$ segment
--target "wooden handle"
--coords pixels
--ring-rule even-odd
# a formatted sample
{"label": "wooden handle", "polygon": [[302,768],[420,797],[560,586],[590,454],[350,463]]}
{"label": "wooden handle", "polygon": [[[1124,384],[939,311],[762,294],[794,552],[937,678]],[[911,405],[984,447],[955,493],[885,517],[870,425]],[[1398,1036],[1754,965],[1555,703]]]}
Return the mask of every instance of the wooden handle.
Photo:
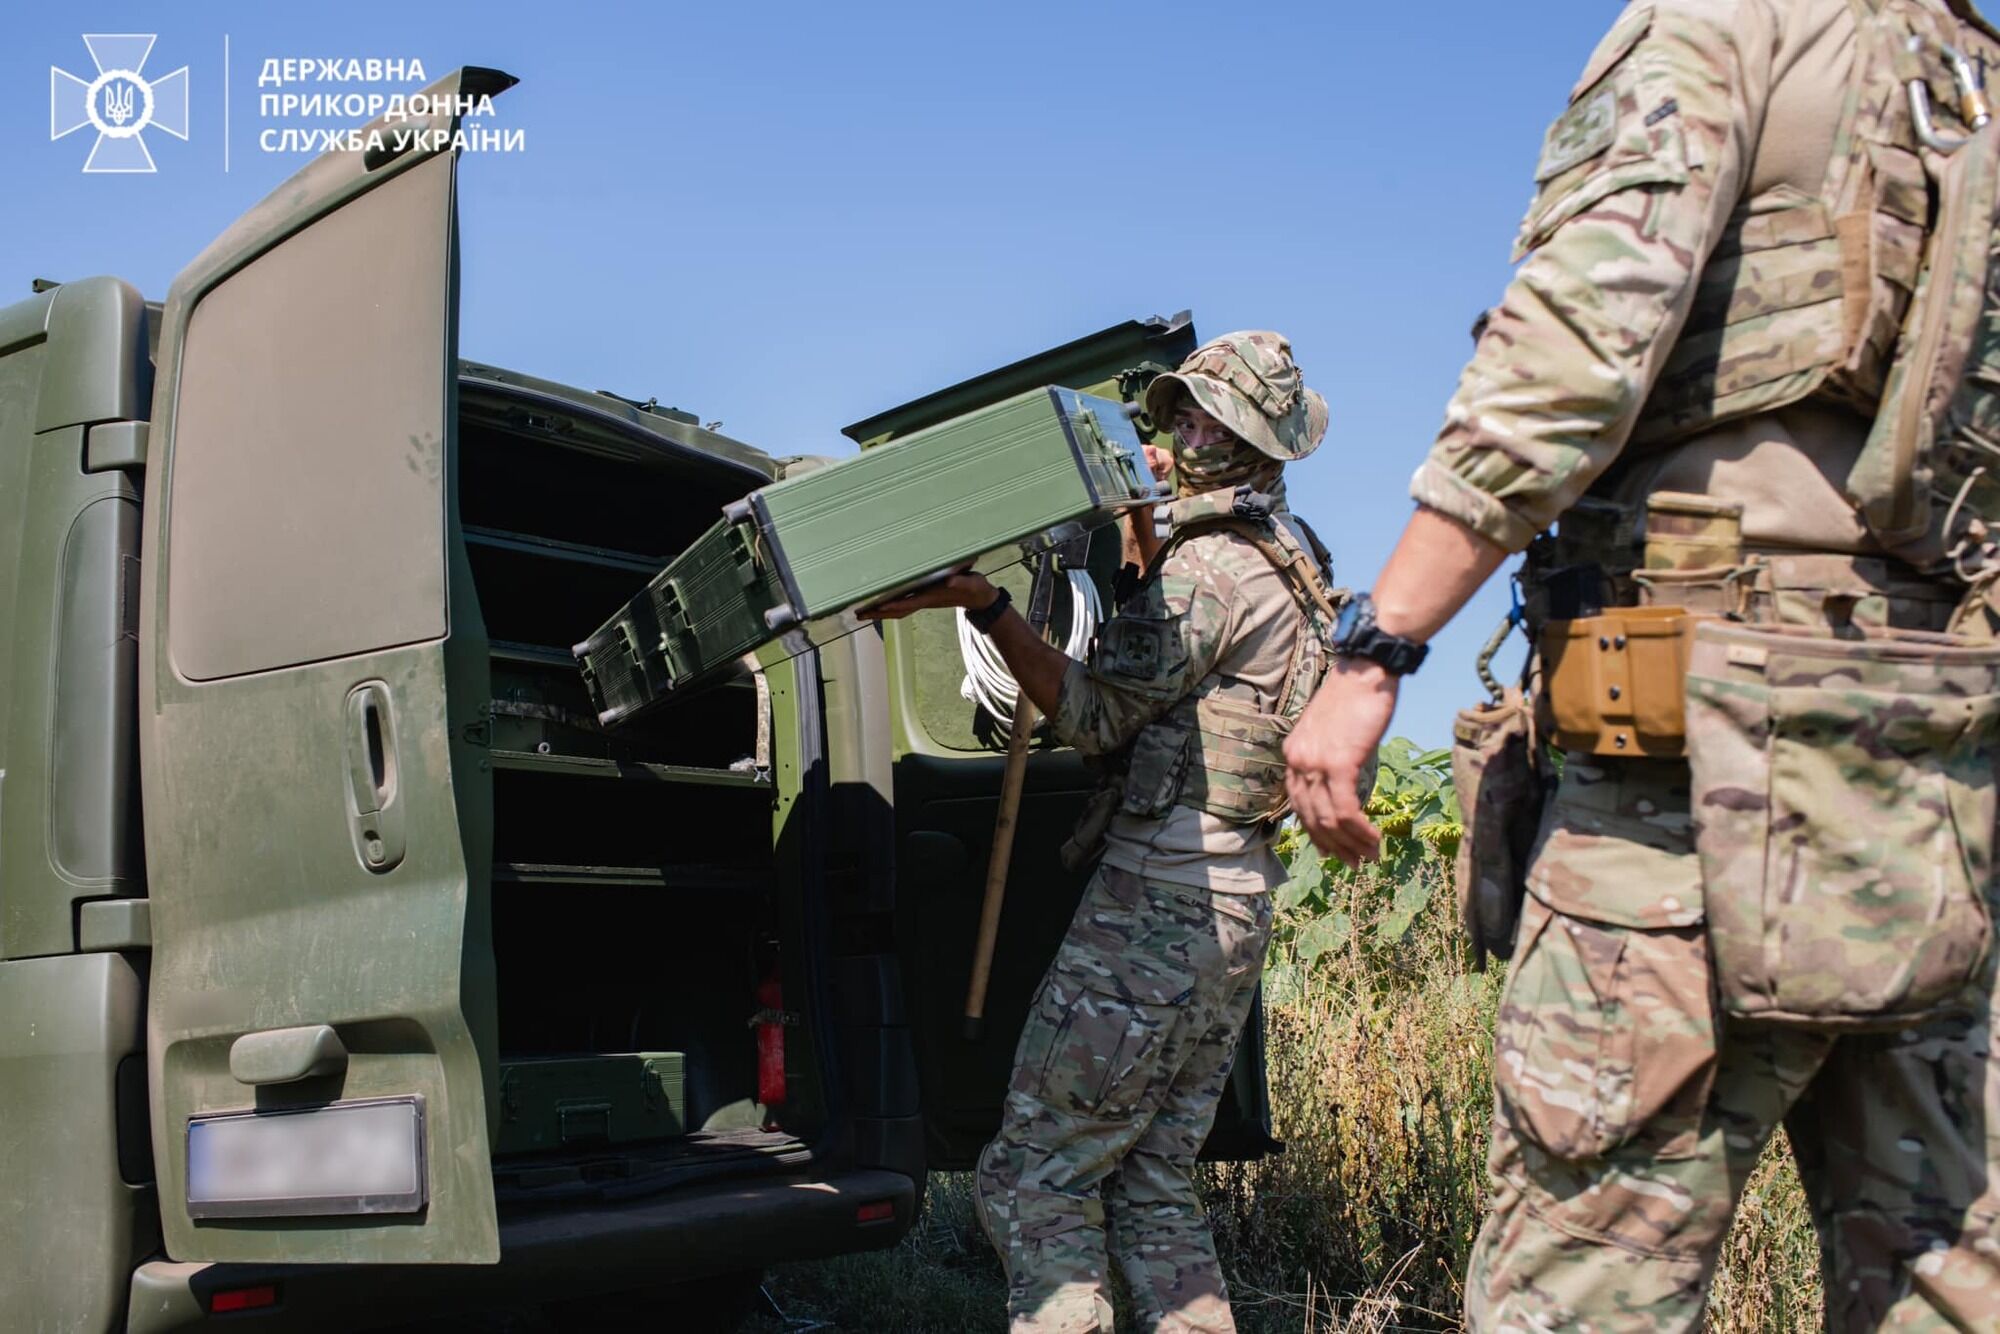
{"label": "wooden handle", "polygon": [[[964,1038],[975,1043],[983,1037],[985,1007],[1030,746],[1039,711],[1024,690],[1017,691],[976,942],[965,1007]],[[1026,618],[1038,638],[1045,638],[1052,601],[1056,563],[1053,551],[1042,554],[1035,566]]]}
{"label": "wooden handle", "polygon": [[983,1037],[983,1018],[1000,920],[1032,733],[1038,716],[1034,703],[1023,693],[1017,698],[1010,734],[969,985],[965,1005],[965,1036],[971,1042]]}

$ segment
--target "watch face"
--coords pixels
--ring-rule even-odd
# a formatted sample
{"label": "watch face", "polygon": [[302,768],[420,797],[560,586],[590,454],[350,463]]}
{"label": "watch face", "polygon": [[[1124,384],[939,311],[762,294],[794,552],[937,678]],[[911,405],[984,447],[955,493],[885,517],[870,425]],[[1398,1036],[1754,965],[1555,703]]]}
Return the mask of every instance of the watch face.
{"label": "watch face", "polygon": [[1364,604],[1360,597],[1348,599],[1338,614],[1334,629],[1334,641],[1342,645],[1348,642],[1360,623]]}

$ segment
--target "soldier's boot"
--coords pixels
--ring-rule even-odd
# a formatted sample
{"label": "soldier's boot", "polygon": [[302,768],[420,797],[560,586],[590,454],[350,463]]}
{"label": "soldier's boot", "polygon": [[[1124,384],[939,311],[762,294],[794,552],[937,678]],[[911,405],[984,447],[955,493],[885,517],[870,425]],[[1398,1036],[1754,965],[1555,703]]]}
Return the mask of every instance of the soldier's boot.
{"label": "soldier's boot", "polygon": [[1114,1312],[1101,1287],[1093,1283],[1080,1281],[1057,1285],[1030,1310],[1015,1313],[1010,1319],[1009,1334],[1114,1334]]}
{"label": "soldier's boot", "polygon": [[1099,1283],[1083,1281],[1058,1284],[1031,1309],[1017,1312],[1010,1317],[1009,1334],[1114,1334],[1114,1311]]}

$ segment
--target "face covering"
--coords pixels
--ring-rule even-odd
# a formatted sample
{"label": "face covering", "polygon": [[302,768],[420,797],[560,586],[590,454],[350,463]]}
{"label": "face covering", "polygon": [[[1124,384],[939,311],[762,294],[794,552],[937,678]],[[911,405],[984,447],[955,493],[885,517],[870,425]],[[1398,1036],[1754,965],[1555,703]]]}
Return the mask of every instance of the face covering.
{"label": "face covering", "polygon": [[1279,483],[1283,465],[1241,441],[1233,439],[1195,448],[1186,447],[1176,436],[1173,454],[1177,495],[1184,497],[1208,491],[1248,484],[1255,490],[1268,492]]}

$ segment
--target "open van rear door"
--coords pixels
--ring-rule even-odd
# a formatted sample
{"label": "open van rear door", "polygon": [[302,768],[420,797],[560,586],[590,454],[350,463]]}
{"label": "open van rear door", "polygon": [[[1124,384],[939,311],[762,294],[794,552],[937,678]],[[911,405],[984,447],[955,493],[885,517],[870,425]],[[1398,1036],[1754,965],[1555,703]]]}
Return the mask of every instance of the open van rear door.
{"label": "open van rear door", "polygon": [[[1061,867],[1059,851],[1096,781],[1073,749],[1038,746],[1029,756],[981,1041],[965,1041],[962,1017],[998,803],[1007,734],[960,697],[961,660],[952,613],[932,610],[884,625],[894,750],[896,932],[919,1071],[929,1166],[966,1169],[997,1128],[1013,1055],[1034,991],[1060,943],[1089,875]],[[1126,322],[932,394],[844,429],[865,448],[887,442],[1035,386],[1053,383],[1111,398],[1133,397],[1152,373],[1174,368],[1197,345],[1191,318],[1183,314]],[[1254,1012],[1205,1153],[1211,1157],[1254,1158],[1271,1148],[1259,1010]],[[1088,557],[1092,574],[1106,594],[1119,563],[1120,533],[1115,525],[1094,532]],[[1026,606],[1027,572],[1016,567],[999,577]]]}
{"label": "open van rear door", "polygon": [[147,482],[140,595],[141,769],[153,941],[148,1046],[152,1122],[166,1250],[176,1261],[497,1262],[486,1104],[495,1022],[486,896],[491,778],[483,757],[486,644],[467,570],[455,567],[456,240],[453,136],[459,112],[515,82],[500,72],[467,67],[425,90],[432,115],[365,127],[362,145],[317,158],[223,234],[175,281],[164,314]]}

